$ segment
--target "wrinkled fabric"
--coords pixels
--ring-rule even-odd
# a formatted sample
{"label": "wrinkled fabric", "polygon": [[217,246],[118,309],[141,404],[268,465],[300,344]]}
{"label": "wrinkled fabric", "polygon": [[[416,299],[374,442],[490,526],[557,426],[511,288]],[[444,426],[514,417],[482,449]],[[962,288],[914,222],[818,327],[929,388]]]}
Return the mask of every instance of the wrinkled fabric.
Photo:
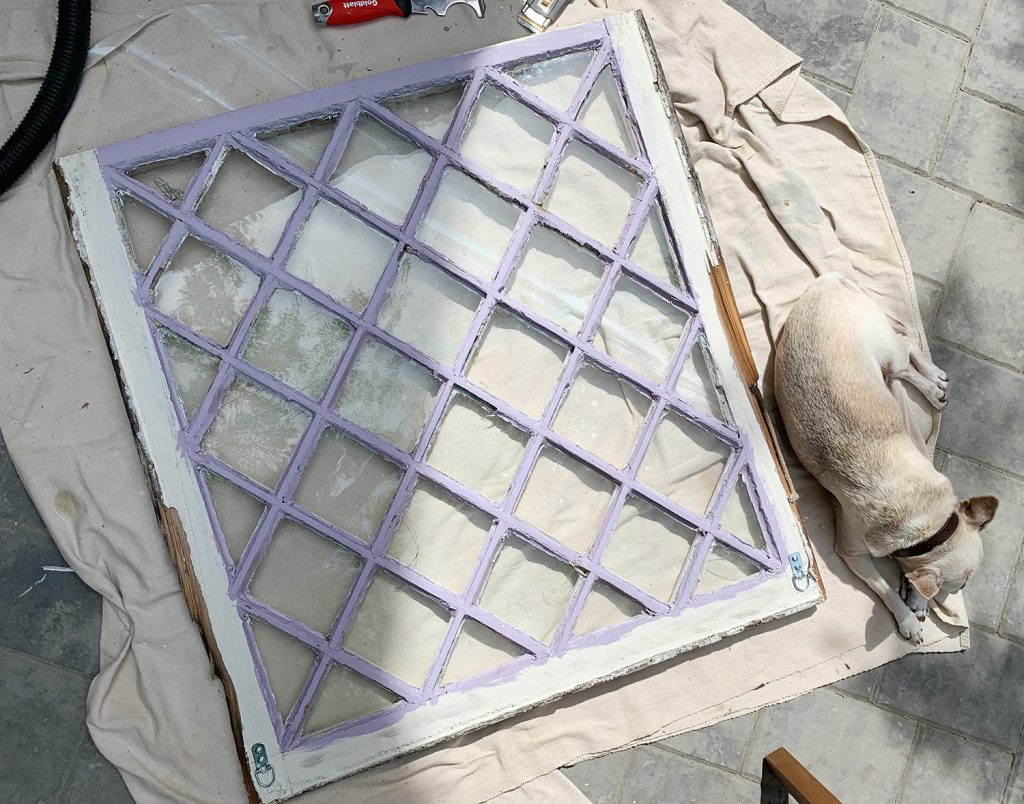
{"label": "wrinkled fabric", "polygon": [[[96,3],[93,50],[78,99],[56,142],[0,204],[5,259],[0,264],[1,429],[21,476],[69,565],[104,598],[99,671],[88,694],[88,726],[96,745],[119,769],[138,802],[233,802],[245,799],[222,689],[186,608],[156,520],[130,425],[83,271],[72,246],[51,158],[389,68],[464,51],[521,35],[510,9],[495,4],[482,24],[456,7],[446,18],[386,19],[356,30],[315,30],[304,7],[290,3],[195,5],[151,3],[141,15],[133,2]],[[654,1],[644,7],[715,225],[767,396],[771,399],[771,345],[792,304],[815,275],[835,269],[854,276],[897,322],[924,344],[907,261],[873,160],[837,108],[799,77],[799,59],[717,0]],[[791,460],[805,522],[829,599],[815,610],[734,637],[304,795],[303,801],[432,802],[584,800],[556,768],[618,748],[657,739],[781,701],[908,653],[887,611],[852,576],[833,550],[834,511],[820,488]],[[30,104],[51,47],[54,24],[52,9],[0,8],[0,126],[9,131]],[[899,383],[893,388],[922,447],[935,439],[936,417]],[[959,628],[928,622],[926,650],[960,650],[967,635]],[[627,9],[625,2],[606,8],[571,6],[560,26]]]}

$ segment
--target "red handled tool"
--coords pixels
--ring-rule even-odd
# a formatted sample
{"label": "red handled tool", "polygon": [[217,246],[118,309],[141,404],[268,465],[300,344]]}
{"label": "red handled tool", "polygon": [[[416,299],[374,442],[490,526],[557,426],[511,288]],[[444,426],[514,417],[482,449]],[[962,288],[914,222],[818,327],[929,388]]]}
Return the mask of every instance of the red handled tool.
{"label": "red handled tool", "polygon": [[457,4],[465,4],[471,7],[479,18],[484,16],[484,0],[325,0],[312,6],[314,22],[321,25],[350,25],[364,22],[387,16],[396,16],[407,17],[413,14],[424,14],[432,10],[439,16],[444,16],[450,7]]}

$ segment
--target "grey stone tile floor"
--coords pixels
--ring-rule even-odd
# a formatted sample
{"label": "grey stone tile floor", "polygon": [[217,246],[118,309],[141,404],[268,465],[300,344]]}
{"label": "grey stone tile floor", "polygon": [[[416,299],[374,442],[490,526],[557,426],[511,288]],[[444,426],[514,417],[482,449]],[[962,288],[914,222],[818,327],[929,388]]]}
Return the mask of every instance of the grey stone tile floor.
{"label": "grey stone tile floor", "polygon": [[[1017,0],[804,0],[800,3],[730,0],[731,4],[805,59],[805,76],[847,112],[879,157],[886,187],[916,275],[917,291],[937,362],[947,369],[955,386],[944,416],[939,461],[962,496],[985,491],[1001,496],[1003,508],[988,532],[986,564],[968,589],[973,628],[972,647],[965,655],[913,656],[776,706],[702,730],[582,763],[565,772],[592,801],[604,803],[755,802],[761,756],[785,745],[845,802],[1024,802],[1024,469],[1024,172],[1024,3]],[[117,772],[95,751],[85,727],[85,695],[97,665],[100,601],[73,573],[43,572],[40,567],[64,564],[0,445],[0,767],[0,802],[116,803],[131,800]]]}

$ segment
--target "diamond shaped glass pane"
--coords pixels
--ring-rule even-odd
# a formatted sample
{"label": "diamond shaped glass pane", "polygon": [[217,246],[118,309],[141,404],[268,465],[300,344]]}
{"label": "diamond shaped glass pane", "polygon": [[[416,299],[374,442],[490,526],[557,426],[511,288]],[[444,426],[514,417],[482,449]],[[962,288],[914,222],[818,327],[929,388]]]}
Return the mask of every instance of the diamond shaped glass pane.
{"label": "diamond shaped glass pane", "polygon": [[572,334],[579,330],[606,266],[594,253],[581,247],[549,228],[537,225],[532,229],[518,266],[508,282],[507,292],[510,297],[524,304]]}
{"label": "diamond shaped glass pane", "polygon": [[485,279],[493,278],[519,216],[521,210],[457,169],[447,169],[427,212],[418,228],[417,235],[421,241],[449,259],[465,271]]}
{"label": "diamond shaped glass pane", "polygon": [[492,567],[479,600],[479,605],[507,623],[543,643],[549,644],[556,634],[574,590],[579,574],[574,568],[517,537],[510,537],[505,540]]}
{"label": "diamond shaped glass pane", "polygon": [[234,484],[211,472],[203,471],[203,476],[212,501],[216,518],[226,542],[232,561],[237,564],[245,548],[248,544],[265,509],[264,504],[242,490]]}
{"label": "diamond shaped glass pane", "polygon": [[690,318],[690,314],[623,274],[618,280],[598,328],[594,341],[595,345],[613,358],[660,384],[665,378],[674,355]]}
{"label": "diamond shaped glass pane", "polygon": [[378,454],[332,427],[328,427],[324,431],[311,458],[305,467],[293,497],[298,504],[344,531],[367,543],[371,542],[396,492],[402,476],[401,470]]}
{"label": "diamond shaped glass pane", "polygon": [[594,541],[614,493],[615,483],[588,466],[553,448],[545,447],[541,452],[527,480],[525,488],[515,510],[516,515],[577,552],[586,554]]}
{"label": "diamond shaped glass pane", "polygon": [[477,292],[434,266],[411,254],[406,254],[403,258],[395,281],[389,290],[378,319],[381,327],[437,361],[450,364],[457,355],[474,316],[481,297]]}
{"label": "diamond shaped glass pane", "polygon": [[546,204],[547,210],[611,249],[616,246],[641,183],[639,177],[576,140],[571,140],[565,148],[554,184]]}
{"label": "diamond shaped glass pane", "polygon": [[643,457],[637,478],[688,510],[700,514],[706,513],[733,450],[711,432],[669,410],[657,425],[652,441]]}
{"label": "diamond shaped glass pane", "polygon": [[124,239],[129,244],[131,257],[137,270],[142,273],[147,273],[151,264],[171,227],[171,220],[128,195],[118,195],[118,202]]}
{"label": "diamond shaped glass pane", "polygon": [[388,574],[378,571],[374,576],[356,611],[352,624],[342,640],[343,647],[417,688],[423,684],[446,631],[450,614],[444,607]]}
{"label": "diamond shaped glass pane", "polygon": [[207,151],[203,151],[175,158],[142,165],[128,171],[128,175],[149,187],[161,195],[169,202],[176,205],[180,204],[194,176],[207,157]]}
{"label": "diamond shaped glass pane", "polygon": [[204,400],[216,376],[220,361],[209,353],[196,347],[187,341],[161,328],[160,333],[165,356],[173,379],[173,384],[188,420],[192,418]]}
{"label": "diamond shaped glass pane", "polygon": [[279,289],[274,291],[256,317],[243,351],[244,358],[286,384],[315,399],[321,398],[351,337],[352,329],[347,323],[299,293]]}
{"label": "diamond shaped glass pane", "polygon": [[671,603],[675,596],[684,567],[697,535],[693,529],[639,498],[633,497],[626,501],[601,560],[603,565],[620,577],[665,603]]}
{"label": "diamond shaped glass pane", "polygon": [[593,51],[584,51],[565,54],[552,58],[520,65],[509,70],[510,75],[527,88],[560,111],[566,111],[574,97],[582,77],[593,58]]}
{"label": "diamond shaped glass pane", "polygon": [[623,595],[606,583],[598,581],[594,585],[586,600],[572,631],[578,635],[589,634],[627,621],[644,613],[644,609],[635,601]]}
{"label": "diamond shaped glass pane", "polygon": [[739,477],[734,490],[727,501],[721,516],[721,528],[742,541],[761,550],[766,550],[764,534],[751,497],[746,474],[742,473]]}
{"label": "diamond shaped glass pane", "polygon": [[443,141],[464,92],[465,82],[459,83],[416,93],[391,98],[381,101],[382,105],[436,140]]}
{"label": "diamond shaped glass pane", "polygon": [[524,655],[524,651],[518,646],[473,619],[466,618],[463,622],[452,652],[445,666],[441,679],[441,684],[448,684],[471,678],[506,664]]}
{"label": "diamond shaped glass pane", "polygon": [[345,379],[334,407],[341,416],[383,437],[406,451],[412,451],[418,441],[424,425],[432,409],[441,382],[432,372],[374,339],[370,338],[363,343]]}
{"label": "diamond shaped glass pane", "polygon": [[307,120],[285,128],[260,133],[256,135],[259,140],[277,151],[308,172],[313,173],[334,131],[338,119],[336,115],[332,117]]}
{"label": "diamond shaped glass pane", "polygon": [[535,419],[539,419],[543,413],[569,352],[568,347],[544,334],[504,308],[498,307],[494,311],[479,338],[465,374],[471,381]]}
{"label": "diamond shaped glass pane", "polygon": [[248,587],[249,594],[255,599],[325,635],[330,632],[358,574],[362,561],[355,553],[291,520],[283,519],[278,525]]}
{"label": "diamond shaped glass pane", "polygon": [[620,468],[626,465],[652,401],[633,385],[587,362],[579,370],[554,420],[553,429],[611,465]]}
{"label": "diamond shaped glass pane", "polygon": [[350,213],[326,201],[319,201],[298,236],[296,244],[287,261],[286,270],[298,278],[308,282],[341,304],[356,312],[362,312],[368,303],[395,245],[395,241],[362,221]]}
{"label": "diamond shaped glass pane", "polygon": [[583,105],[578,119],[580,123],[613,145],[634,157],[637,152],[637,144],[625,105],[610,66],[606,66],[600,73]]}
{"label": "diamond shaped glass pane", "polygon": [[675,390],[680,397],[702,411],[721,420],[729,420],[722,408],[717,383],[710,367],[712,363],[702,334],[695,342],[676,382]]}
{"label": "diamond shaped glass pane", "polygon": [[695,594],[700,595],[713,592],[756,574],[761,571],[761,567],[746,557],[716,541],[713,547],[709,552],[704,566],[701,571]]}
{"label": "diamond shaped glass pane", "polygon": [[302,643],[283,632],[259,620],[252,619],[250,626],[274,700],[276,708],[282,718],[286,718],[294,705],[308,677],[315,659],[315,653]]}
{"label": "diamond shaped glass pane", "polygon": [[219,459],[242,474],[269,489],[275,488],[297,445],[310,417],[309,413],[275,394],[240,377],[236,377],[224,393],[213,421],[203,437],[201,447],[204,452]]}
{"label": "diamond shaped glass pane", "polygon": [[451,399],[427,456],[430,464],[454,479],[470,487],[492,501],[500,501],[507,492],[529,436],[500,416],[494,409],[463,394],[455,393]]}
{"label": "diamond shaped glass pane", "polygon": [[211,185],[202,196],[196,214],[213,227],[225,233],[239,243],[265,256],[272,254],[301,196],[300,189],[239,151],[228,148]]}
{"label": "diamond shaped glass pane", "polygon": [[342,665],[332,664],[329,669],[322,684],[313,701],[303,727],[303,733],[308,735],[322,733],[342,724],[386,709],[401,700],[397,695]]}
{"label": "diamond shaped glass pane", "polygon": [[485,171],[500,180],[531,194],[536,187],[547,158],[547,153],[555,132],[553,124],[516,100],[488,84],[484,88],[473,109],[460,148],[463,155],[483,167]]}
{"label": "diamond shaped glass pane", "polygon": [[432,161],[430,155],[396,132],[369,115],[363,114],[357,119],[341,160],[329,182],[393,224],[401,224],[412,205],[420,184]]}
{"label": "diamond shaped glass pane", "polygon": [[161,270],[154,283],[152,294],[156,309],[186,325],[197,333],[222,346],[227,345],[259,287],[259,278],[239,263],[192,237],[186,237],[168,265]]}
{"label": "diamond shaped glass pane", "polygon": [[462,592],[471,578],[493,522],[484,512],[448,494],[439,487],[425,481],[417,484],[388,548],[389,556],[457,594]]}
{"label": "diamond shaped glass pane", "polygon": [[651,276],[670,286],[681,287],[680,272],[674,249],[670,240],[666,223],[659,203],[655,202],[650,210],[631,250],[630,256],[632,260]]}

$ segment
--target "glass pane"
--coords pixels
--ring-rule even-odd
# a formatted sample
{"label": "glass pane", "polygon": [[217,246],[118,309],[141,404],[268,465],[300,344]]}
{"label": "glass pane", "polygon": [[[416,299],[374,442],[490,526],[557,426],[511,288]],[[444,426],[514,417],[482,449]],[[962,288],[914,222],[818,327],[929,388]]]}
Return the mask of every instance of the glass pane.
{"label": "glass pane", "polygon": [[577,552],[587,554],[599,530],[615,489],[613,482],[588,466],[553,448],[544,447],[531,472],[522,495],[515,510],[516,515]]}
{"label": "glass pane", "polygon": [[724,507],[721,518],[721,528],[742,541],[764,551],[766,546],[764,535],[752,500],[745,476],[741,473],[734,490]]}
{"label": "glass pane", "polygon": [[259,287],[259,278],[242,265],[192,237],[186,237],[168,265],[161,270],[153,286],[153,299],[156,309],[186,325],[199,334],[222,346],[227,346],[237,325],[247,310]]}
{"label": "glass pane", "polygon": [[598,581],[594,585],[578,617],[573,630],[576,635],[585,635],[624,622],[644,613],[644,609],[635,601],[623,595],[604,582]]}
{"label": "glass pane", "polygon": [[265,256],[272,255],[302,193],[292,184],[235,149],[228,149],[211,185],[204,193],[197,208],[197,215],[213,227],[225,233],[239,243]]}
{"label": "glass pane", "polygon": [[388,549],[389,556],[457,594],[462,593],[476,568],[477,561],[493,522],[485,513],[450,495],[431,483],[424,481],[417,484]]}
{"label": "glass pane", "polygon": [[265,509],[264,504],[220,476],[204,470],[203,475],[212,500],[217,521],[224,536],[232,560],[236,565],[250,540]]}
{"label": "glass pane", "polygon": [[381,101],[382,105],[436,140],[442,141],[449,128],[464,91],[464,81],[457,84],[433,89],[422,92],[388,99]]}
{"label": "glass pane", "polygon": [[716,542],[709,553],[704,567],[701,572],[696,590],[697,595],[710,593],[756,574],[761,571],[760,567],[744,556],[720,543]]}
{"label": "glass pane", "polygon": [[660,205],[656,202],[652,207],[638,236],[631,249],[630,258],[640,267],[653,277],[670,286],[681,287],[679,268]]}
{"label": "glass pane", "polygon": [[171,220],[147,206],[126,195],[119,195],[118,202],[122,223],[123,236],[130,247],[130,253],[136,269],[142,273],[147,273],[151,264],[171,227]]}
{"label": "glass pane", "polygon": [[494,409],[465,395],[456,393],[451,399],[427,456],[430,464],[454,479],[474,489],[492,501],[500,501],[508,490],[529,436],[498,415]]}
{"label": "glass pane", "polygon": [[510,297],[526,305],[571,333],[578,333],[606,266],[595,254],[581,247],[549,228],[537,225],[533,228],[519,264],[508,282],[507,292]]}
{"label": "glass pane", "polygon": [[550,338],[500,306],[493,312],[478,340],[477,345],[470,359],[466,375],[471,381],[535,419],[541,418],[569,351],[565,345]]}
{"label": "glass pane", "polygon": [[217,374],[219,361],[216,357],[166,330],[161,329],[161,336],[165,355],[170,368],[174,386],[188,419],[191,420],[204,400]]}
{"label": "glass pane", "polygon": [[664,381],[677,347],[690,319],[689,313],[649,290],[626,275],[621,275],[618,280],[595,335],[594,344],[607,354],[659,384]]}
{"label": "glass pane", "polygon": [[242,474],[269,489],[275,488],[297,445],[310,419],[309,413],[275,394],[240,377],[236,377],[225,392],[213,421],[202,440],[201,448],[205,452],[219,459]]}
{"label": "glass pane", "polygon": [[593,51],[582,51],[522,65],[512,68],[509,72],[517,81],[527,87],[535,94],[562,112],[566,110],[574,97],[581,79],[593,57]]}
{"label": "glass pane", "polygon": [[641,184],[639,177],[575,140],[571,140],[566,147],[553,187],[546,204],[547,209],[584,233],[610,248],[615,248]]}
{"label": "glass pane", "polygon": [[463,270],[487,280],[494,276],[520,214],[520,209],[458,170],[447,169],[427,212],[416,233],[422,242],[448,258]]}
{"label": "glass pane", "polygon": [[712,433],[670,411],[660,421],[638,471],[638,479],[687,509],[698,514],[705,514],[733,450]]}
{"label": "glass pane", "polygon": [[367,543],[372,541],[401,481],[402,471],[378,454],[333,428],[328,426],[324,431],[311,458],[305,467],[293,497],[298,504],[344,531]]}
{"label": "glass pane", "polygon": [[627,463],[650,406],[650,399],[631,384],[590,364],[584,364],[575,378],[554,420],[553,429],[614,466],[621,468]]}
{"label": "glass pane", "polygon": [[552,123],[511,97],[488,84],[484,88],[475,105],[462,140],[460,150],[464,156],[480,165],[488,173],[500,180],[532,195],[547,160],[547,153],[555,132]]}
{"label": "glass pane", "polygon": [[677,380],[675,390],[680,397],[702,411],[721,420],[728,420],[728,416],[724,415],[715,379],[710,368],[710,360],[703,336],[699,336],[695,342]]}
{"label": "glass pane", "polygon": [[374,339],[367,339],[363,344],[350,369],[334,407],[335,411],[348,420],[382,436],[400,448],[410,452],[415,448],[442,382],[425,367],[407,358]]}
{"label": "glass pane", "polygon": [[610,67],[606,66],[600,73],[583,105],[578,119],[580,123],[611,144],[633,156],[637,153],[636,139],[630,124],[625,104],[621,96],[617,83]]}
{"label": "glass pane", "polygon": [[457,355],[474,316],[481,297],[477,292],[430,264],[411,254],[405,254],[402,259],[396,279],[388,293],[378,319],[382,328],[439,362],[450,364]]}
{"label": "glass pane", "polygon": [[337,115],[329,118],[324,118],[305,121],[282,129],[260,133],[256,135],[259,140],[276,150],[309,173],[313,173],[336,127]]}
{"label": "glass pane", "polygon": [[245,345],[242,356],[248,361],[290,386],[315,399],[322,397],[352,335],[352,329],[347,323],[299,293],[280,289],[274,291],[256,317]]}
{"label": "glass pane", "polygon": [[315,654],[307,646],[283,632],[259,620],[253,619],[250,624],[254,639],[264,667],[277,710],[283,719],[287,717],[298,698],[313,665]]}
{"label": "glass pane", "polygon": [[356,312],[362,312],[370,300],[396,242],[341,208],[324,200],[316,204],[298,237],[296,244],[287,261],[286,270],[293,275],[308,282],[341,304]]}
{"label": "glass pane", "polygon": [[511,537],[506,539],[492,567],[479,600],[480,606],[519,630],[546,644],[553,639],[562,620],[579,576],[575,569],[518,538]]}
{"label": "glass pane", "polygon": [[356,611],[352,624],[342,640],[343,647],[414,686],[421,686],[424,682],[445,634],[450,616],[448,611],[439,604],[386,573],[378,571],[374,576]]}
{"label": "glass pane", "polygon": [[161,195],[172,204],[180,205],[192,179],[207,157],[206,150],[172,159],[146,164],[128,171],[127,174],[149,187]]}
{"label": "glass pane", "polygon": [[290,520],[283,519],[278,525],[248,587],[249,594],[255,599],[325,635],[329,634],[356,578],[362,562],[358,556],[334,542]]}
{"label": "glass pane", "polygon": [[603,565],[626,581],[666,603],[672,603],[684,567],[697,535],[693,529],[639,498],[632,498],[626,501],[601,560]]}
{"label": "glass pane", "polygon": [[465,618],[440,680],[442,685],[464,680],[496,668],[524,655],[524,651],[516,645],[473,619]]}
{"label": "glass pane", "polygon": [[372,211],[395,224],[402,224],[413,202],[420,184],[432,161],[429,154],[374,118],[364,114],[357,119],[340,163],[330,180],[331,184],[363,204]]}
{"label": "glass pane", "polygon": [[323,732],[349,721],[372,714],[387,708],[400,700],[397,695],[367,679],[358,673],[338,664],[332,664],[313,702],[303,727],[303,733],[308,735]]}

